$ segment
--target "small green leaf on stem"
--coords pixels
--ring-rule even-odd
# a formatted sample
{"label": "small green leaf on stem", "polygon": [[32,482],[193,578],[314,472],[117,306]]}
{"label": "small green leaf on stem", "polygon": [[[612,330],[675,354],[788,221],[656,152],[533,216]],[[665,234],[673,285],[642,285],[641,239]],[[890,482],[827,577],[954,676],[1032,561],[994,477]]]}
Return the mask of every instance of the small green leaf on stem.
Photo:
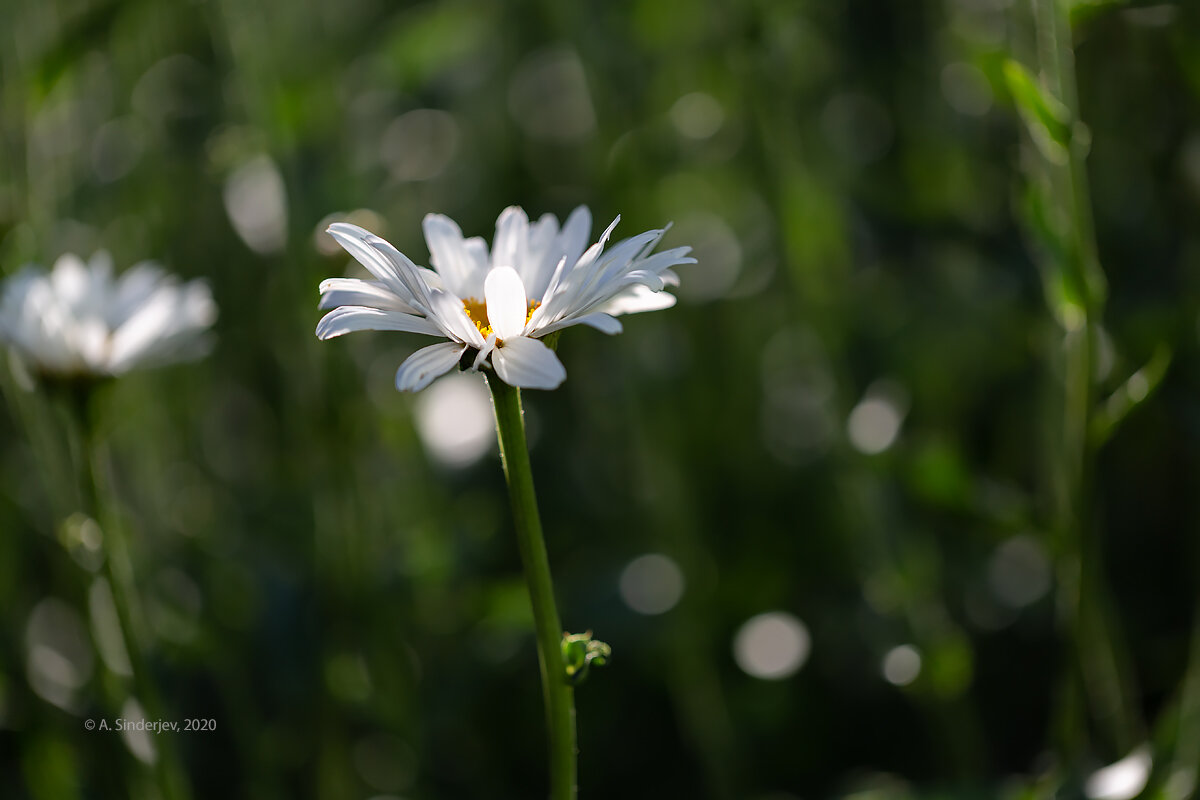
{"label": "small green leaf on stem", "polygon": [[579,685],[587,676],[590,666],[603,666],[611,656],[611,648],[608,644],[592,638],[591,630],[581,634],[571,634],[564,632],[561,646],[565,675],[569,683]]}
{"label": "small green leaf on stem", "polygon": [[1070,111],[1062,101],[1055,97],[1021,64],[1011,59],[1006,59],[1003,68],[1004,76],[1014,103],[1024,122],[1031,137],[1041,153],[1051,163],[1062,165],[1067,163],[1068,156],[1067,149],[1072,140],[1073,129]]}
{"label": "small green leaf on stem", "polygon": [[1148,362],[1128,377],[1104,402],[1093,416],[1090,434],[1094,446],[1098,446],[1108,440],[1121,422],[1136,408],[1151,396],[1161,383],[1169,367],[1172,357],[1171,349],[1165,344],[1160,344]]}

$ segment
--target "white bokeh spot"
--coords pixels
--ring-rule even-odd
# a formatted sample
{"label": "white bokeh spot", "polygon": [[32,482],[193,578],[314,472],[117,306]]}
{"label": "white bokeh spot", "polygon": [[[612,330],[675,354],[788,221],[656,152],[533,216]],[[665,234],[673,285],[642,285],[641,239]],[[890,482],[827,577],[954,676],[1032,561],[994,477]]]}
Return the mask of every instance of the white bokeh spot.
{"label": "white bokeh spot", "polygon": [[488,453],[495,439],[493,415],[488,391],[477,375],[462,373],[452,373],[436,382],[417,398],[415,405],[415,421],[418,434],[429,455],[442,465],[453,468],[461,468],[471,465]]}
{"label": "white bokeh spot", "polygon": [[654,615],[665,613],[676,606],[683,594],[685,583],[683,572],[675,561],[663,554],[651,553],[634,558],[621,572],[618,585],[620,596],[627,606],[639,614]]}
{"label": "white bokeh spot", "polygon": [[750,676],[764,679],[777,680],[789,677],[799,670],[807,660],[811,649],[811,637],[805,625],[791,613],[774,611],[758,615],[746,621],[736,633],[733,644],[734,657],[739,667]]}

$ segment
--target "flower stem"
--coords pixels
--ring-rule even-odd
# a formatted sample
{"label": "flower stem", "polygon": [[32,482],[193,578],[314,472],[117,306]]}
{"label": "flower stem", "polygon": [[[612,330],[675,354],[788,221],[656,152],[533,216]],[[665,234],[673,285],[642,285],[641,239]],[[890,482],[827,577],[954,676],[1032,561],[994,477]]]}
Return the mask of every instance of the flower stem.
{"label": "flower stem", "polygon": [[[104,546],[104,577],[109,583],[124,646],[129,659],[130,677],[134,694],[141,706],[146,719],[163,719],[161,704],[149,671],[147,655],[149,635],[145,617],[136,588],[129,546],[122,525],[115,519],[106,500],[105,459],[93,425],[90,387],[76,387],[72,403],[79,437],[78,453],[80,478],[86,512],[101,526]],[[150,768],[162,800],[186,800],[191,797],[168,735],[155,737],[156,755]]]}
{"label": "flower stem", "polygon": [[538,511],[523,423],[520,390],[505,383],[495,376],[489,376],[488,384],[492,394],[502,461],[508,486],[515,528],[534,615],[550,749],[550,797],[554,800],[573,800],[576,796],[576,731],[573,689],[567,681],[562,664],[562,629],[554,597],[552,579]]}
{"label": "flower stem", "polygon": [[[1032,0],[1039,66],[1043,85],[1062,103],[1074,128],[1063,163],[1038,162],[1049,200],[1064,220],[1065,253],[1052,265],[1063,284],[1072,286],[1079,306],[1064,327],[1061,354],[1056,358],[1061,404],[1050,425],[1055,434],[1053,461],[1057,571],[1059,580],[1060,614],[1071,639],[1079,692],[1088,707],[1110,758],[1126,753],[1147,736],[1134,700],[1136,694],[1118,644],[1120,639],[1103,575],[1101,544],[1091,510],[1095,449],[1088,436],[1096,404],[1094,378],[1097,348],[1107,291],[1105,276],[1098,258],[1085,162],[1089,140],[1080,134],[1081,129],[1069,5],[1061,0]],[[1064,723],[1068,749],[1078,749],[1087,735],[1088,724],[1068,711]]]}

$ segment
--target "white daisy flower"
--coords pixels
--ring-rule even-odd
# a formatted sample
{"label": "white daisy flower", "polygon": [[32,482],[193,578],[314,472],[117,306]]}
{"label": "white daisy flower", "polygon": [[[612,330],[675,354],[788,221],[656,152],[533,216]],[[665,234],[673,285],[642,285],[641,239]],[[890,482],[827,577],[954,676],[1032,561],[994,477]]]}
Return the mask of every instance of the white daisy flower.
{"label": "white daisy flower", "polygon": [[217,309],[207,285],[200,279],[183,284],[149,261],[137,264],[114,279],[110,255],[100,251],[86,263],[76,255],[64,254],[49,273],[35,267],[26,267],[5,281],[0,304],[0,339],[15,349],[31,369],[43,375],[57,377],[98,377],[118,375],[130,370],[193,358],[205,353],[208,341],[203,335],[216,319]]}
{"label": "white daisy flower", "polygon": [[327,339],[360,330],[395,330],[425,334],[449,340],[417,350],[399,368],[395,382],[400,391],[418,391],[461,362],[473,369],[489,366],[501,380],[520,388],[555,389],[567,376],[558,356],[539,339],[574,324],[585,324],[612,335],[623,330],[615,315],[668,308],[676,299],[662,288],[679,283],[672,266],[693,262],[687,246],[650,254],[667,230],[651,230],[605,248],[619,216],[589,248],[591,215],[583,205],[571,213],[560,230],[557,218],[547,213],[532,225],[522,209],[510,206],[498,218],[491,253],[481,237],[464,238],[459,226],[444,215],[428,214],[422,223],[434,270],[419,267],[386,241],[355,225],[337,222],[327,229],[337,242],[372,273],[377,280],[332,278],[321,283],[321,309],[333,309],[318,322],[317,337]]}

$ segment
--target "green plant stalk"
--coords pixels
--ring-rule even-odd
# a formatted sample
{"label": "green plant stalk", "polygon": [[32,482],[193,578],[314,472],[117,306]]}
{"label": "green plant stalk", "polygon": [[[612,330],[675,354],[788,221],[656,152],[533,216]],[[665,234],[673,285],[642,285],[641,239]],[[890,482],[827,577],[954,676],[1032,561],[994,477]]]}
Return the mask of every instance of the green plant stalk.
{"label": "green plant stalk", "polygon": [[[85,509],[99,524],[103,535],[104,575],[110,586],[123,641],[129,660],[133,690],[148,719],[162,719],[158,693],[150,677],[146,654],[149,643],[149,634],[136,586],[129,545],[122,527],[108,511],[106,485],[100,477],[104,472],[104,458],[92,422],[91,387],[76,387],[72,399],[79,441],[80,478]],[[167,733],[154,738],[156,757],[151,769],[162,800],[188,800],[190,793]]]}
{"label": "green plant stalk", "polygon": [[554,800],[575,800],[577,789],[577,767],[576,724],[573,689],[566,679],[562,658],[562,628],[555,601],[549,562],[541,527],[523,423],[520,390],[505,383],[495,376],[488,376],[487,381],[492,395],[502,462],[507,482],[519,548],[534,615],[550,750],[550,797]]}
{"label": "green plant stalk", "polygon": [[[1090,524],[1089,503],[1092,464],[1095,454],[1090,435],[1096,400],[1093,379],[1099,329],[1108,290],[1097,253],[1086,169],[1088,137],[1080,121],[1069,10],[1061,0],[1033,0],[1040,72],[1047,89],[1066,107],[1073,128],[1064,164],[1040,160],[1052,201],[1063,213],[1067,241],[1066,254],[1054,268],[1062,271],[1063,282],[1072,287],[1080,305],[1067,319],[1061,355],[1062,402],[1061,415],[1054,427],[1059,433],[1052,471],[1056,477],[1055,498],[1058,573],[1063,621],[1070,632],[1084,694],[1115,755],[1126,753],[1144,735],[1115,646],[1113,621],[1109,618],[1097,537]],[[1083,724],[1074,733],[1080,735],[1087,727]]]}

